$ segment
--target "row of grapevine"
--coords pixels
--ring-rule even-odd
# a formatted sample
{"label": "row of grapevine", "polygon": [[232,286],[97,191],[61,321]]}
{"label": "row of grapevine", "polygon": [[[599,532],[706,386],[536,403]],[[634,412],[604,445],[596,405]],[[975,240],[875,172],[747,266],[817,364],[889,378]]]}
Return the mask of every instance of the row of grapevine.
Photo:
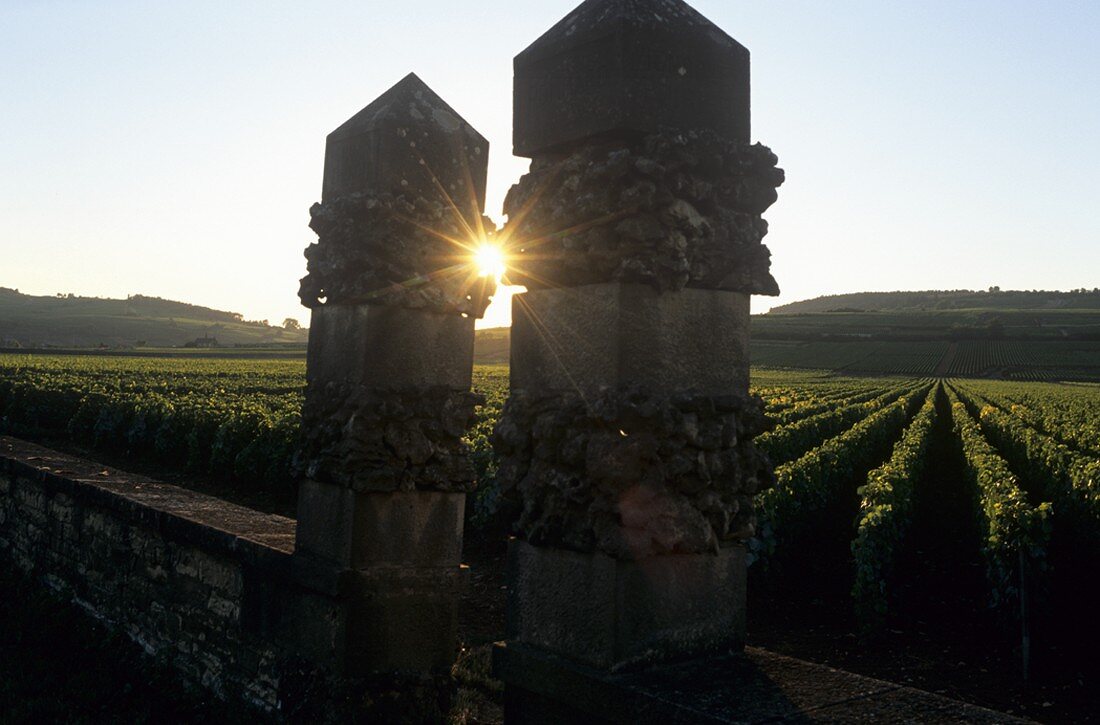
{"label": "row of grapevine", "polygon": [[759,494],[756,499],[759,521],[757,538],[751,544],[755,560],[769,558],[783,542],[797,537],[814,518],[842,491],[844,484],[858,480],[879,461],[886,457],[912,415],[916,404],[924,398],[931,386],[925,385],[920,388],[906,393],[892,403],[868,416],[840,435],[826,441],[797,460],[777,468],[776,473],[778,481],[775,487]]}
{"label": "row of grapevine", "polygon": [[754,339],[752,345],[753,364],[766,368],[844,371],[848,373],[880,373],[894,375],[928,376],[932,374],[948,348],[947,342],[853,340],[796,342]]}
{"label": "row of grapevine", "polygon": [[1030,568],[1041,571],[1045,566],[1051,533],[1051,505],[1045,502],[1037,506],[1030,504],[1022,485],[1005,460],[986,439],[978,422],[972,417],[954,389],[948,388],[955,433],[961,440],[968,473],[977,501],[983,540],[983,550],[995,604],[1005,606],[1019,599],[1020,592],[1021,566],[1027,562]]}
{"label": "row of grapevine", "polygon": [[1072,341],[963,341],[958,344],[958,349],[949,371],[951,376],[969,376],[980,375],[995,371],[1013,380],[1048,380],[1066,377],[1073,379],[1098,379],[1097,361],[1100,350],[1100,343]]}
{"label": "row of grapevine", "polygon": [[300,395],[262,395],[257,393],[221,392],[216,394],[140,392],[129,390],[88,389],[62,381],[38,378],[32,383],[12,379],[0,380],[0,430],[36,438],[66,438],[80,444],[137,458],[146,458],[168,468],[223,475],[262,489],[286,484],[299,427]]}
{"label": "row of grapevine", "polygon": [[887,389],[880,387],[874,387],[854,393],[847,393],[841,396],[823,396],[802,401],[783,410],[768,414],[781,426],[785,426],[801,420],[840,408],[870,401],[884,394]]}
{"label": "row of grapevine", "polygon": [[1008,411],[1028,425],[1072,447],[1083,454],[1100,458],[1100,417],[1095,414],[1069,418],[1041,405],[1028,405],[1012,403]]}
{"label": "row of grapevine", "polygon": [[757,445],[778,466],[796,459],[828,439],[851,427],[872,413],[889,405],[911,390],[914,386],[910,384],[893,388],[868,402],[860,402],[834,409],[784,425],[757,438]]}
{"label": "row of grapevine", "polygon": [[1059,563],[1068,565],[1071,558],[1079,564],[1083,559],[1092,561],[1100,551],[1100,459],[1080,454],[1059,441],[1032,428],[1019,418],[992,406],[985,406],[980,412],[980,423],[988,439],[995,444],[1017,472],[1031,483],[1033,490],[1041,491],[1044,500],[1052,502],[1055,508],[1055,533],[1061,542]]}
{"label": "row of grapevine", "polygon": [[[773,371],[765,375],[758,374],[754,375],[754,380],[763,377],[771,384],[754,384],[752,392],[765,400],[768,414],[774,416],[782,415],[790,411],[849,399],[855,396],[868,392],[869,388],[865,381],[858,381],[831,379],[827,382],[817,381],[809,381],[783,385],[776,384],[776,380],[782,380],[789,375],[795,377],[796,373],[778,373]],[[882,389],[887,384],[896,384],[895,380],[880,386],[871,386],[871,389]]]}
{"label": "row of grapevine", "polygon": [[1032,481],[1042,483],[1047,499],[1081,503],[1089,507],[1100,506],[1100,460],[1076,452],[1056,439],[1032,428],[1019,418],[987,404],[980,412],[980,422],[987,436],[1008,458],[1016,463],[1016,469]]}
{"label": "row of grapevine", "polygon": [[[289,486],[291,461],[298,435],[306,369],[303,360],[218,360],[0,355],[0,432],[49,441],[67,441],[173,469],[234,479],[238,486],[268,490]],[[483,481],[491,482],[495,467],[488,438],[507,393],[507,368],[476,367],[473,387],[488,398],[468,439],[472,460]]]}
{"label": "row of grapevine", "polygon": [[[501,491],[496,479],[497,460],[491,444],[492,432],[506,401],[509,390],[509,376],[507,367],[479,367],[475,368],[473,384],[474,390],[485,397],[485,404],[478,409],[476,422],[465,438],[470,451],[470,456],[478,481],[478,488],[468,505],[472,509],[474,527],[481,528],[489,525],[500,515]],[[507,523],[497,522],[497,526],[507,531]]]}
{"label": "row of grapevine", "polygon": [[936,421],[936,396],[940,389],[938,384],[928,395],[922,407],[893,450],[889,461],[868,474],[866,484],[858,490],[861,498],[859,519],[856,534],[851,546],[855,564],[855,579],[853,594],[857,608],[867,620],[885,614],[887,603],[887,586],[901,543],[910,527],[914,489],[926,463],[926,455]]}
{"label": "row of grapevine", "polygon": [[991,403],[1019,418],[1028,425],[1055,438],[1087,456],[1100,458],[1100,390],[1077,387],[1067,391],[1065,386],[1046,386],[977,383],[966,385],[967,390],[975,390]]}

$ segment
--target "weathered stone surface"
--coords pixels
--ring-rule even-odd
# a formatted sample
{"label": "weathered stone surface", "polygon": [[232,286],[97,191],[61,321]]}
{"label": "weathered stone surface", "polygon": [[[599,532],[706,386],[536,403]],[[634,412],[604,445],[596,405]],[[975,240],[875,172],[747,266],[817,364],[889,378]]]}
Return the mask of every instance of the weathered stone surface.
{"label": "weathered stone surface", "polygon": [[[239,699],[292,721],[318,722],[307,714],[342,712],[346,721],[435,723],[446,714],[452,687],[448,671],[456,649],[456,601],[469,572],[455,564],[460,537],[452,530],[461,523],[461,494],[402,494],[425,504],[404,512],[396,496],[378,496],[359,529],[401,535],[403,540],[383,542],[365,555],[380,566],[357,573],[312,557],[294,556],[294,521],[244,509],[208,496],[128,474],[8,438],[0,437],[0,480],[10,495],[0,497],[0,554],[66,598],[74,598],[106,626],[129,637],[150,654],[167,660],[185,682],[225,699]],[[438,537],[433,562],[424,561],[434,547],[407,546],[418,531],[423,538]],[[404,567],[409,556],[421,563],[447,562],[446,567]],[[48,510],[39,527],[29,522]],[[258,542],[271,541],[281,547],[277,550]]]}
{"label": "weathered stone surface", "polygon": [[590,395],[605,387],[640,386],[652,391],[670,394],[690,393],[708,395],[745,394],[748,390],[750,297],[741,293],[686,289],[679,293],[661,295],[647,285],[610,283],[565,289],[532,291],[514,298],[511,343],[511,388],[530,392],[579,391]]}
{"label": "weathered stone surface", "polygon": [[322,202],[311,209],[311,226],[320,239],[306,250],[308,275],[301,280],[299,295],[304,306],[365,303],[392,305],[481,317],[495,288],[493,278],[479,276],[469,252],[496,228],[483,214],[489,144],[416,76],[411,74],[328,136]]}
{"label": "weathered stone surface", "polygon": [[351,676],[366,676],[372,673],[394,672],[449,673],[456,655],[459,593],[468,581],[469,569],[457,567],[434,569],[392,568],[375,568],[354,573],[349,581],[348,672]]}
{"label": "weathered stone surface", "polygon": [[[459,566],[418,568],[395,565],[353,571],[340,570],[336,592],[326,593],[309,588],[302,589],[283,587],[265,595],[266,600],[276,602],[273,626],[266,629],[266,636],[293,646],[299,656],[315,667],[342,678],[356,680],[378,678],[379,691],[386,691],[385,679],[396,674],[447,674],[453,662],[457,646],[457,614],[458,594],[468,581],[469,569]],[[295,583],[304,581],[296,576]]]}
{"label": "weathered stone surface", "polygon": [[[482,216],[488,144],[413,75],[329,136],[322,203],[310,211],[319,242],[306,251],[309,275],[301,281],[300,298],[313,312],[301,440],[295,460],[295,475],[302,480],[298,512],[296,566],[329,569],[309,576],[323,582],[325,597],[289,605],[319,610],[320,622],[290,634],[314,665],[343,679],[343,684],[310,670],[292,673],[288,690],[327,691],[326,700],[364,700],[352,714],[370,713],[369,721],[440,722],[453,686],[447,678],[456,653],[458,590],[467,572],[460,567],[465,492],[474,488],[474,474],[463,439],[482,398],[470,392],[475,319],[483,314],[496,285],[492,277],[480,277],[471,250],[492,234],[493,225]],[[348,690],[348,680],[363,684],[359,693]]]}
{"label": "weathered stone surface", "polygon": [[716,552],[724,542],[744,541],[754,534],[753,495],[775,483],[771,465],[752,443],[752,438],[767,428],[761,400],[744,395],[708,396],[669,396],[652,394],[641,388],[606,389],[594,395],[513,391],[494,432],[493,443],[501,462],[497,476],[504,496],[521,512],[516,528],[520,537],[538,546],[555,546],[582,552],[598,551],[623,560],[641,559],[656,555]]}
{"label": "weathered stone surface", "polygon": [[681,0],[587,0],[515,58],[514,115],[514,148],[516,155],[531,157],[561,150],[601,136],[651,133],[663,127],[715,131],[735,142],[748,142],[750,135],[750,52]]}
{"label": "weathered stone surface", "polygon": [[293,545],[293,521],[252,511],[196,493],[121,472],[9,438],[0,438],[0,478],[10,494],[0,498],[0,550],[5,558],[61,596],[76,600],[108,627],[129,637],[147,652],[171,662],[184,680],[221,698],[240,699],[269,711],[277,706],[278,664],[285,642],[261,636],[263,628],[255,621],[256,607],[246,606],[247,592],[255,588],[256,578],[269,578],[290,560],[287,553],[257,543],[258,538]]}
{"label": "weathered stone surface", "polygon": [[451,314],[367,304],[327,306],[313,309],[307,363],[307,384],[320,388],[329,383],[363,385],[373,389],[396,389],[412,387],[444,387],[459,391],[470,389],[474,351],[474,320]]}
{"label": "weathered stone surface", "polygon": [[510,279],[531,289],[580,285],[613,281],[646,283],[663,292],[691,287],[770,295],[780,293],[770,273],[770,251],[761,243],[769,228],[760,215],[777,199],[776,189],[785,181],[774,154],[764,146],[733,143],[711,132],[662,131],[635,141],[612,140],[588,144],[568,156],[536,159],[531,170],[509,193],[504,206],[510,220],[505,234],[512,241]]}
{"label": "weathered stone surface", "polygon": [[324,559],[337,567],[357,570],[377,566],[436,567],[459,567],[461,559],[465,495],[438,492],[358,493],[344,487],[307,480],[300,483],[297,529],[297,551]]}
{"label": "weathered stone surface", "polygon": [[724,725],[771,722],[820,723],[1023,723],[1028,721],[936,695],[751,648],[738,655],[703,657],[638,672],[607,673],[524,644],[509,643],[494,650],[494,673],[506,682],[505,721],[539,725],[562,723],[621,723],[625,725]]}
{"label": "weathered stone surface", "polygon": [[444,196],[454,200],[459,210],[473,223],[484,206],[489,143],[416,75],[411,73],[331,133],[327,139],[322,200],[326,202],[357,193],[400,196],[413,200],[419,197],[442,201]]}
{"label": "weathered stone surface", "polygon": [[294,465],[296,474],[314,481],[337,484],[359,492],[381,492],[427,490],[461,492],[471,491],[475,483],[463,436],[474,420],[475,408],[484,401],[480,395],[440,387],[371,390],[367,386],[331,383],[324,386],[314,385],[309,388],[303,410],[301,441]]}
{"label": "weathered stone surface", "polygon": [[600,554],[586,554],[533,546],[521,541],[513,541],[509,550],[508,640],[531,645],[601,669],[636,667],[708,652],[727,652],[744,646],[745,550],[737,545],[708,554],[653,557],[626,562]]}
{"label": "weathered stone surface", "polygon": [[491,236],[496,227],[487,219],[479,217],[468,223],[445,199],[354,193],[311,207],[311,225],[319,240],[305,251],[308,275],[300,281],[299,297],[303,305],[314,309],[323,305],[373,303],[481,317],[495,290],[494,278],[479,275],[470,250]]}
{"label": "weathered stone surface", "polygon": [[407,723],[411,725],[434,725],[448,721],[453,701],[453,681],[449,674],[404,673],[391,672],[360,678],[350,678],[333,675],[330,671],[318,669],[304,661],[299,667],[287,668],[280,680],[280,700],[285,721],[296,723]]}

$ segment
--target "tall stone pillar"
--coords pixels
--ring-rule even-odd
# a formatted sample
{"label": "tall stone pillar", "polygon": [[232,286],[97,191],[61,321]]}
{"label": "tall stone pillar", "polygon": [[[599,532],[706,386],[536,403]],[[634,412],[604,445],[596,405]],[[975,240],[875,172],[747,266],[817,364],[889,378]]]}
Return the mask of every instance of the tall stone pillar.
{"label": "tall stone pillar", "polygon": [[[410,75],[329,135],[327,143],[322,201],[311,209],[312,227],[320,239],[306,251],[308,270],[299,290],[303,304],[312,309],[302,441],[297,461],[300,477],[296,558],[334,583],[311,612],[302,613],[302,645],[308,657],[341,677],[375,682],[383,691],[370,695],[406,721],[442,717],[449,672],[455,658],[458,595],[467,573],[461,566],[464,504],[475,480],[463,440],[479,400],[471,391],[475,319],[483,314],[495,284],[472,265],[472,249],[486,230],[482,216],[489,144],[415,75]],[[416,692],[442,696],[439,705],[413,701]]]}
{"label": "tall stone pillar", "polygon": [[657,667],[667,662],[739,650],[744,642],[746,569],[744,541],[754,533],[753,496],[775,480],[770,465],[752,441],[766,426],[762,403],[748,394],[750,294],[777,294],[761,215],[775,200],[784,175],[768,148],[749,144],[749,52],[680,0],[588,0],[517,57],[515,63],[515,149],[532,160],[531,171],[512,190],[506,202],[512,277],[530,290],[514,300],[510,397],[494,436],[501,485],[519,517],[509,556],[508,642],[496,651],[496,670],[505,683],[508,722],[586,721],[603,716],[611,686],[597,675]]}

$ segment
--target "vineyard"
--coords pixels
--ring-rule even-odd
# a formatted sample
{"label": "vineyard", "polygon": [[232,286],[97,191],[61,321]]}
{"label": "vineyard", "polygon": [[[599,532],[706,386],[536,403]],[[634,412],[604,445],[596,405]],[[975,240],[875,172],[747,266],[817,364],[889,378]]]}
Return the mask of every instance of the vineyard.
{"label": "vineyard", "polygon": [[[914,583],[941,566],[953,571],[935,586],[978,590],[974,621],[986,622],[1017,662],[1057,659],[1051,647],[1064,647],[1070,632],[1091,631],[1097,602],[1091,567],[1100,553],[1100,386],[931,378],[940,348],[931,344],[913,359],[897,365],[920,377],[843,378],[811,371],[754,371],[754,392],[763,398],[776,427],[757,440],[776,465],[778,486],[757,495],[759,522],[751,547],[756,596],[787,596],[788,589],[819,580],[826,611],[849,611],[829,621],[864,632],[889,626],[915,607]],[[304,386],[303,360],[235,360],[20,356],[0,356],[0,432],[78,448],[183,474],[218,478],[240,491],[277,491],[292,506],[293,486],[290,471]],[[508,369],[502,366],[477,366],[474,389],[487,398],[468,440],[481,482],[470,508],[472,535],[498,535],[500,493],[494,485],[495,462],[488,438],[507,395]],[[766,633],[777,608],[757,606],[757,629]],[[964,343],[957,352],[958,365],[981,366]]]}
{"label": "vineyard", "polygon": [[1100,381],[1100,342],[1088,341],[1023,340],[1017,341],[964,340],[959,342],[935,341],[882,341],[860,340],[834,341],[762,340],[752,341],[753,364],[766,368],[827,370],[851,374],[912,375],[946,377],[976,377],[1024,381]]}

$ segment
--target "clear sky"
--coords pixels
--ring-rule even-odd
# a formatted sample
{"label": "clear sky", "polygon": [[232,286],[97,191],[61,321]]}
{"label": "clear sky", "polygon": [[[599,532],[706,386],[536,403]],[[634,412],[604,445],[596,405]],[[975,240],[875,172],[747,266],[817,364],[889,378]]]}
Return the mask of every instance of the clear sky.
{"label": "clear sky", "polygon": [[[240,312],[251,319],[309,318],[295,297],[304,247],[315,238],[307,226],[309,207],[320,195],[325,135],[407,73],[414,70],[492,143],[488,212],[499,220],[503,196],[528,163],[510,156],[511,58],[577,4],[572,0],[387,1],[179,0],[0,0],[0,285],[36,294],[157,295]],[[769,214],[775,274],[785,294],[777,300],[757,298],[756,307],[846,291],[945,288],[1090,288],[1100,285],[1100,3],[1095,0],[774,0],[697,0],[693,5],[753,52],[754,138],[776,150],[789,179]],[[507,305],[494,305],[487,323],[507,325]]]}

